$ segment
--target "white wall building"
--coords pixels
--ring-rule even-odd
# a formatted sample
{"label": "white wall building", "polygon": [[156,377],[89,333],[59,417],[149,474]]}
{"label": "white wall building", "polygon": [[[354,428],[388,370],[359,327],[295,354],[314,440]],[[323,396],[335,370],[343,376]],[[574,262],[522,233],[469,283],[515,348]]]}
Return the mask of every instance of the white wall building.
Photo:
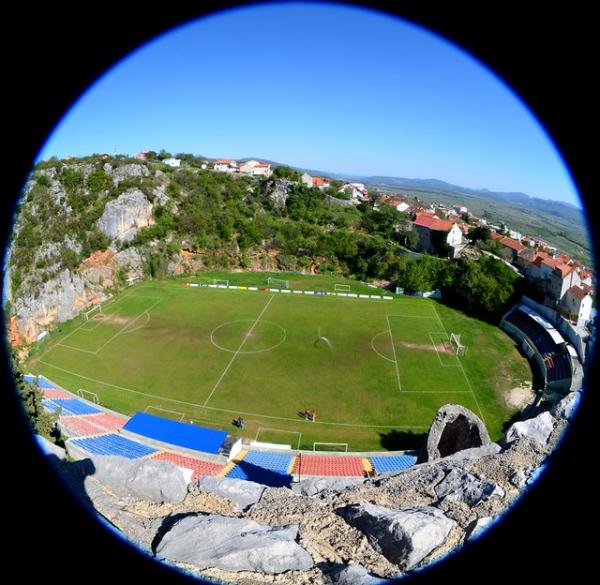
{"label": "white wall building", "polygon": [[231,173],[238,172],[238,166],[236,161],[232,159],[220,159],[214,162],[213,171]]}
{"label": "white wall building", "polygon": [[179,159],[173,158],[168,158],[163,160],[163,163],[171,167],[176,168],[181,166],[181,162],[183,162]]}
{"label": "white wall building", "polygon": [[575,285],[568,289],[564,297],[560,303],[567,311],[572,319],[576,322],[578,327],[583,327],[585,323],[591,319],[592,311],[592,298],[590,292],[591,289],[585,285],[582,287]]}

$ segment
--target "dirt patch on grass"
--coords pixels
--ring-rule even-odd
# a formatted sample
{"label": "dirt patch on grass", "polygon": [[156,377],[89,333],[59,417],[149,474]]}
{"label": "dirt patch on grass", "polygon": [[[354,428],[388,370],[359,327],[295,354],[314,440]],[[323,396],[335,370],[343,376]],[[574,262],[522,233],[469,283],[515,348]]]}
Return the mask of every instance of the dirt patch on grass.
{"label": "dirt patch on grass", "polygon": [[506,405],[510,408],[518,409],[522,408],[527,404],[532,401],[535,396],[535,392],[531,388],[520,386],[519,387],[515,387],[505,392],[504,397]]}
{"label": "dirt patch on grass", "polygon": [[432,351],[436,351],[444,353],[455,354],[450,344],[436,344],[435,346],[431,344],[419,344],[407,342],[400,342],[399,345],[410,349],[415,349]]}

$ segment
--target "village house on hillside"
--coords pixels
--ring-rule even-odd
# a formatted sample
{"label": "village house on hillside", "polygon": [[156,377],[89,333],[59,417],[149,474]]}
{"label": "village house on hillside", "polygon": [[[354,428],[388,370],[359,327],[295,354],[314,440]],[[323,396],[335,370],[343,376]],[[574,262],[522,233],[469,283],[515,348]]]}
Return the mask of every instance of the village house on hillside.
{"label": "village house on hillside", "polygon": [[231,173],[238,172],[238,166],[236,161],[232,159],[220,159],[215,161],[213,168],[214,171],[221,172]]}
{"label": "village house on hillside", "polygon": [[344,192],[350,196],[352,200],[361,201],[368,201],[368,189],[366,189],[364,184],[360,183],[344,183],[340,188],[338,192],[340,193]]}
{"label": "village house on hillside", "polygon": [[503,248],[510,257],[513,262],[518,258],[518,254],[526,247],[517,240],[493,231],[490,234],[492,239],[497,241]]}
{"label": "village house on hillside", "polygon": [[163,163],[171,167],[176,168],[181,167],[182,160],[175,158],[168,158],[163,160]]}
{"label": "village house on hillside", "polygon": [[422,212],[416,214],[416,218],[413,222],[413,226],[419,236],[419,240],[417,246],[417,250],[428,253],[438,253],[444,245],[448,247],[448,255],[453,258],[457,257],[460,252],[464,247],[463,233],[458,224],[449,220],[441,219],[434,215]]}
{"label": "village house on hillside", "polygon": [[239,173],[251,176],[271,176],[271,171],[270,164],[264,163],[254,160],[250,160],[239,164]]}

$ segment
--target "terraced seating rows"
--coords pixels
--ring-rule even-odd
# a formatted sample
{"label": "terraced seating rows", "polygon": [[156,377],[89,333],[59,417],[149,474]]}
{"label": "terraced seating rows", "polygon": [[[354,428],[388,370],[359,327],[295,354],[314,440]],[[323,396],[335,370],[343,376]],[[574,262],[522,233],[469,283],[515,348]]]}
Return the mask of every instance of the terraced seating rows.
{"label": "terraced seating rows", "polygon": [[60,417],[60,426],[70,435],[86,436],[87,435],[95,435],[118,430],[127,422],[127,418],[118,416],[111,413],[100,413],[81,416],[72,416]]}
{"label": "terraced seating rows", "polygon": [[375,470],[378,474],[388,472],[397,471],[411,467],[416,463],[416,457],[408,455],[395,455],[393,456],[371,456],[369,458]]}
{"label": "terraced seating rows", "polygon": [[225,466],[223,464],[201,460],[169,452],[161,452],[151,458],[170,462],[180,467],[181,467],[193,470],[192,481],[196,481],[199,477],[215,475]]}
{"label": "terraced seating rows", "polygon": [[78,399],[69,398],[69,399],[54,400],[46,399],[42,400],[44,407],[49,411],[54,412],[59,408],[61,408],[61,416],[65,416],[89,414],[102,412],[101,410],[90,405]]}
{"label": "terraced seating rows", "polygon": [[226,477],[249,480],[275,487],[288,486],[291,482],[291,476],[288,470],[293,459],[292,455],[284,453],[271,453],[265,452],[251,451],[227,473]]}
{"label": "terraced seating rows", "polygon": [[78,447],[92,454],[103,455],[119,455],[131,459],[143,457],[157,452],[157,449],[142,444],[117,434],[108,434],[94,437],[71,439],[70,441]]}
{"label": "terraced seating rows", "polygon": [[302,476],[342,476],[351,477],[355,476],[362,477],[365,475],[365,469],[361,458],[356,456],[340,456],[308,455],[302,454],[298,459],[294,472]]}
{"label": "terraced seating rows", "polygon": [[43,390],[44,398],[52,400],[57,400],[72,399],[73,397],[71,394],[61,389],[53,388],[47,388]]}

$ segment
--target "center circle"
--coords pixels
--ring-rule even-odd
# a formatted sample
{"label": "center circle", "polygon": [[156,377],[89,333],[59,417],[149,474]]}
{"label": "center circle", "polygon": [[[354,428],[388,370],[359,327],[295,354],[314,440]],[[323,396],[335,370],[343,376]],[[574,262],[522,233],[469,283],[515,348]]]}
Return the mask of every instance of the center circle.
{"label": "center circle", "polygon": [[211,343],[220,350],[238,354],[254,354],[269,351],[276,348],[286,340],[287,334],[286,330],[279,325],[270,321],[257,321],[253,319],[243,319],[224,323],[213,329],[210,335]]}

